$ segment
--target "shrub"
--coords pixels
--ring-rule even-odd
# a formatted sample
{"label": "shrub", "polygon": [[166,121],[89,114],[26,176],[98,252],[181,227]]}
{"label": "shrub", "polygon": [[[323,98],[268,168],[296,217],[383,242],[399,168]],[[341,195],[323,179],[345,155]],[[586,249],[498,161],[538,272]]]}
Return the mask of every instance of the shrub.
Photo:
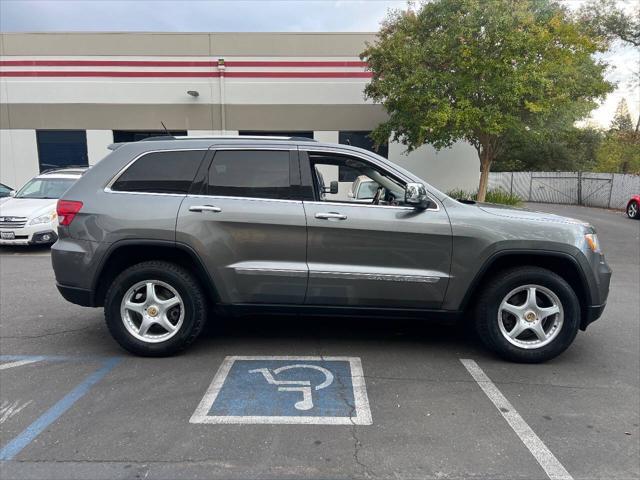
{"label": "shrub", "polygon": [[[519,196],[510,193],[500,188],[496,188],[487,191],[485,202],[489,203],[504,204],[504,205],[517,206],[521,205],[522,200]],[[447,192],[447,195],[458,200],[476,200],[478,194],[474,192],[469,192],[459,189],[455,189]]]}

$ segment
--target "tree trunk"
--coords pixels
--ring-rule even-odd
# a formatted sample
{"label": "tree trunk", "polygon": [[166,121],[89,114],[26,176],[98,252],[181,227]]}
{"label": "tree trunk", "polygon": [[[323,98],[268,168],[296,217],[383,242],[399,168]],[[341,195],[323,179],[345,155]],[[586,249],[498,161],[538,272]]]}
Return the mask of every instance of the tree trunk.
{"label": "tree trunk", "polygon": [[483,202],[485,201],[488,184],[489,176],[490,169],[493,158],[490,157],[489,153],[485,149],[480,155],[481,172],[478,191],[477,198],[477,202]]}

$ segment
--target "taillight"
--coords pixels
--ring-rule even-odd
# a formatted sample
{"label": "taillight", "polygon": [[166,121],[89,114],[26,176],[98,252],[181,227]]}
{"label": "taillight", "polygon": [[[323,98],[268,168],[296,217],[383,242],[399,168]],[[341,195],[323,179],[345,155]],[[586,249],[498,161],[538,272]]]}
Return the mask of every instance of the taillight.
{"label": "taillight", "polygon": [[81,209],[84,204],[80,201],[58,200],[56,209],[59,220],[59,225],[66,226],[72,222],[76,215]]}

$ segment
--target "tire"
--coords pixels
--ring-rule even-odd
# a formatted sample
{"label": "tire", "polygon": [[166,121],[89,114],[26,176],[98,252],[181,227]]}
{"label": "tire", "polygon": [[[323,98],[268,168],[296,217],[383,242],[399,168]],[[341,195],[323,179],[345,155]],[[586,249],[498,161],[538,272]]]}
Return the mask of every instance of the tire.
{"label": "tire", "polygon": [[627,216],[632,219],[636,219],[640,218],[640,206],[637,201],[634,200],[630,202],[629,203],[626,209]]}
{"label": "tire", "polygon": [[[126,350],[136,355],[153,357],[170,356],[182,350],[195,341],[202,330],[207,317],[207,303],[201,287],[193,275],[183,268],[173,263],[162,261],[148,261],[133,266],[125,270],[116,277],[106,294],[104,310],[106,324],[113,338]],[[123,301],[125,294],[130,301],[128,305],[135,309],[126,308]],[[150,296],[148,288],[149,283],[153,285]],[[143,327],[142,323],[147,317],[147,326]],[[181,303],[170,306],[177,301]],[[169,324],[163,322],[169,319]]]}
{"label": "tire", "polygon": [[[478,335],[485,346],[506,360],[522,363],[539,363],[552,359],[566,350],[576,337],[580,323],[580,304],[576,294],[568,283],[560,276],[543,268],[527,266],[507,270],[492,278],[482,292],[476,306],[475,328]],[[541,335],[534,332],[542,325],[542,333],[545,339],[541,340]],[[528,302],[532,296],[536,298],[535,308]],[[516,324],[526,329],[517,334]],[[549,314],[555,310],[559,310],[554,314]],[[517,314],[508,311],[515,310]],[[509,333],[515,334],[512,338]]]}

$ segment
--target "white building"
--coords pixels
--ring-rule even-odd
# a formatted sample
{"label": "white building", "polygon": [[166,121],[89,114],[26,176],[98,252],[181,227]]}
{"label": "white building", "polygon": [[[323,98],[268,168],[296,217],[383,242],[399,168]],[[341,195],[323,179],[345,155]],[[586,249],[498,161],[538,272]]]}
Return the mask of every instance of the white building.
{"label": "white building", "polygon": [[[358,55],[375,34],[346,33],[5,33],[0,36],[0,182],[17,188],[40,171],[60,166],[95,163],[108,153],[107,145],[164,133],[162,123],[173,134],[279,134],[309,136],[322,141],[344,143],[371,148],[367,134],[386,118],[383,107],[364,100],[363,89],[370,77]],[[424,147],[406,156],[402,145],[391,143],[379,152],[443,190],[459,187],[471,190],[478,186],[479,164],[475,150],[464,142],[437,153],[431,147]]]}

